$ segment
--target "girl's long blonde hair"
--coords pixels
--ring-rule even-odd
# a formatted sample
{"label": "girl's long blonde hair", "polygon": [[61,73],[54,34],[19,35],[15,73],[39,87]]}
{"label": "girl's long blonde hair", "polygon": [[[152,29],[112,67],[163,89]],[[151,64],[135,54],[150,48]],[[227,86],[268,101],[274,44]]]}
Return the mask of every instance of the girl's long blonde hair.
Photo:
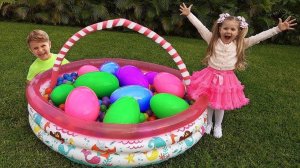
{"label": "girl's long blonde hair", "polygon": [[[237,51],[236,49],[237,55],[237,61],[235,65],[235,68],[238,70],[244,70],[246,66],[245,49],[245,44],[244,39],[248,31],[248,28],[240,28],[239,26],[239,33],[236,39]],[[203,64],[208,65],[208,61],[213,55],[215,51],[215,45],[218,39],[220,38],[219,29],[222,25],[223,22],[218,24],[216,20],[212,28],[212,37],[209,43],[208,47],[206,51],[206,55],[205,57],[202,61]],[[230,17],[226,17],[224,21],[227,20],[235,20],[239,22],[240,22],[237,18],[233,16],[228,16]]]}

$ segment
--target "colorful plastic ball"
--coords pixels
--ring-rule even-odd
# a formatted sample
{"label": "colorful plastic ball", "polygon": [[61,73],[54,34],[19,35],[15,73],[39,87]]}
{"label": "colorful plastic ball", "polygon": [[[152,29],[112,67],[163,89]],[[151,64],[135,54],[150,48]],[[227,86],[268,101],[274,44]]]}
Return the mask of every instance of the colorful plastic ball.
{"label": "colorful plastic ball", "polygon": [[57,81],[56,86],[61,86],[59,85],[63,84],[63,81]]}
{"label": "colorful plastic ball", "polygon": [[150,102],[150,105],[153,112],[158,118],[164,118],[168,117],[173,116],[189,108],[189,104],[183,99],[174,95],[166,93],[160,93],[153,96]]}
{"label": "colorful plastic ball", "polygon": [[153,113],[151,109],[150,109],[145,112],[148,116],[153,116]]}
{"label": "colorful plastic ball", "polygon": [[65,109],[65,104],[61,104],[60,103],[59,108],[64,111]]}
{"label": "colorful plastic ball", "polygon": [[65,79],[62,77],[60,77],[56,80],[59,81],[63,81]]}
{"label": "colorful plastic ball", "polygon": [[175,95],[182,98],[184,96],[185,92],[185,87],[183,83],[179,78],[172,74],[165,72],[160,72],[155,76],[153,86],[154,84],[155,90],[159,93],[167,93]]}
{"label": "colorful plastic ball", "polygon": [[103,72],[107,72],[113,74],[114,76],[120,67],[117,63],[113,62],[107,62],[103,64],[99,67],[99,70]]}
{"label": "colorful plastic ball", "polygon": [[100,112],[98,117],[97,120],[98,121],[102,122],[104,118],[105,114],[104,112]]}
{"label": "colorful plastic ball", "polygon": [[52,88],[48,87],[50,88],[46,88],[45,90],[45,94],[50,94],[52,92]]}
{"label": "colorful plastic ball", "polygon": [[71,92],[67,98],[65,105],[65,113],[69,115],[83,120],[90,121],[95,121],[97,118],[99,114],[100,108],[97,96],[96,95],[92,90],[86,87],[77,87]]}
{"label": "colorful plastic ball", "polygon": [[101,105],[100,108],[101,113],[102,112],[106,112],[107,110],[107,106],[105,105]]}
{"label": "colorful plastic ball", "polygon": [[64,104],[69,94],[74,88],[74,86],[72,85],[66,84],[62,84],[54,88],[51,94],[50,93],[50,97],[53,103],[57,106],[61,105],[59,104]]}
{"label": "colorful plastic ball", "polygon": [[149,116],[147,119],[147,121],[153,121],[157,119],[155,116]]}
{"label": "colorful plastic ball", "polygon": [[78,76],[80,76],[87,73],[91,72],[95,72],[99,71],[98,68],[92,65],[83,65],[85,66],[81,66],[78,71]]}
{"label": "colorful plastic ball", "polygon": [[149,87],[149,85],[148,81],[141,70],[138,68],[134,66],[130,65],[127,65],[122,67],[117,71],[116,75],[119,80],[121,86],[134,85],[139,85],[144,87],[147,88]]}
{"label": "colorful plastic ball", "polygon": [[72,76],[68,76],[66,80],[71,81],[73,81],[73,77]]}
{"label": "colorful plastic ball", "polygon": [[99,99],[98,101],[100,106],[101,106],[102,102],[103,101]]}
{"label": "colorful plastic ball", "polygon": [[49,101],[49,94],[45,94],[44,96],[43,94],[43,98],[45,101]]}
{"label": "colorful plastic ball", "polygon": [[73,77],[77,77],[78,75],[76,72],[72,72],[71,75]]}
{"label": "colorful plastic ball", "polygon": [[66,79],[71,76],[69,74],[65,74],[64,73],[63,78]]}
{"label": "colorful plastic ball", "polygon": [[105,95],[102,99],[102,104],[108,107],[109,106],[111,102],[110,103],[110,98],[106,96]]}

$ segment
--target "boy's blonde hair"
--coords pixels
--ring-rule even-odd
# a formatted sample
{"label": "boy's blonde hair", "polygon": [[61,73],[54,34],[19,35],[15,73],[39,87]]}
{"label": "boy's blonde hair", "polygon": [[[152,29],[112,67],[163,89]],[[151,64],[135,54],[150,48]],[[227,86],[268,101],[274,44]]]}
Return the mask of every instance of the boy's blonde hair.
{"label": "boy's blonde hair", "polygon": [[34,41],[41,42],[48,42],[50,41],[49,38],[48,34],[45,31],[41,30],[34,30],[32,31],[31,31],[27,37],[27,44],[29,47],[30,43],[30,42]]}
{"label": "boy's blonde hair", "polygon": [[[237,55],[237,61],[235,65],[235,68],[239,70],[244,70],[246,66],[245,49],[245,44],[244,39],[248,31],[248,28],[240,28],[239,26],[239,31],[238,35],[236,39],[237,51],[236,49]],[[217,23],[217,21],[215,21],[212,30],[212,37],[209,43],[208,47],[206,51],[206,55],[204,59],[201,61],[206,65],[208,65],[208,61],[210,58],[214,53],[215,49],[215,45],[218,39],[220,38],[219,29],[222,25],[223,21],[222,23]],[[230,17],[226,17],[224,21],[227,20],[234,20],[239,22],[240,24],[240,20],[233,16],[228,16]]]}

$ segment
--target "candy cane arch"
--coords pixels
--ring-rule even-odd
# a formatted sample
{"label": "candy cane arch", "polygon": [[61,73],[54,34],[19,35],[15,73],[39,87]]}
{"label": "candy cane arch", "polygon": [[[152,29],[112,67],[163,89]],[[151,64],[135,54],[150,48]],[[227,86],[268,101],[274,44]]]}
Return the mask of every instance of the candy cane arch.
{"label": "candy cane arch", "polygon": [[102,30],[114,27],[119,27],[121,26],[126,27],[146,36],[147,37],[151,39],[165,49],[172,58],[177,65],[177,66],[180,71],[184,81],[186,85],[190,85],[190,75],[182,59],[175,49],[172,47],[170,43],[153,31],[147,28],[129,20],[121,18],[117,19],[109,20],[97,23],[94,24],[86,27],[76,33],[70,38],[68,40],[63,46],[59,52],[56,60],[53,67],[52,72],[50,86],[52,89],[55,85],[59,74],[59,69],[62,62],[67,53],[74,44],[81,38],[89,34],[98,30]]}

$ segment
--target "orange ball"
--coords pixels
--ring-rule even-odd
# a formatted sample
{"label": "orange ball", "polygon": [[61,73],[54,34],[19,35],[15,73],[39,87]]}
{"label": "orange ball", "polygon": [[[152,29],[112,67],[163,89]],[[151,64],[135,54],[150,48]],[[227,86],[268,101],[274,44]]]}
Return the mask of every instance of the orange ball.
{"label": "orange ball", "polygon": [[155,116],[151,116],[147,118],[147,121],[153,121],[157,119]]}
{"label": "orange ball", "polygon": [[60,103],[59,108],[64,111],[65,109],[65,104],[61,104]]}
{"label": "orange ball", "polygon": [[45,94],[50,94],[52,92],[52,88],[48,88],[45,90]]}
{"label": "orange ball", "polygon": [[49,95],[48,94],[44,94],[46,95],[43,95],[43,99],[46,101],[50,100],[49,99]]}

